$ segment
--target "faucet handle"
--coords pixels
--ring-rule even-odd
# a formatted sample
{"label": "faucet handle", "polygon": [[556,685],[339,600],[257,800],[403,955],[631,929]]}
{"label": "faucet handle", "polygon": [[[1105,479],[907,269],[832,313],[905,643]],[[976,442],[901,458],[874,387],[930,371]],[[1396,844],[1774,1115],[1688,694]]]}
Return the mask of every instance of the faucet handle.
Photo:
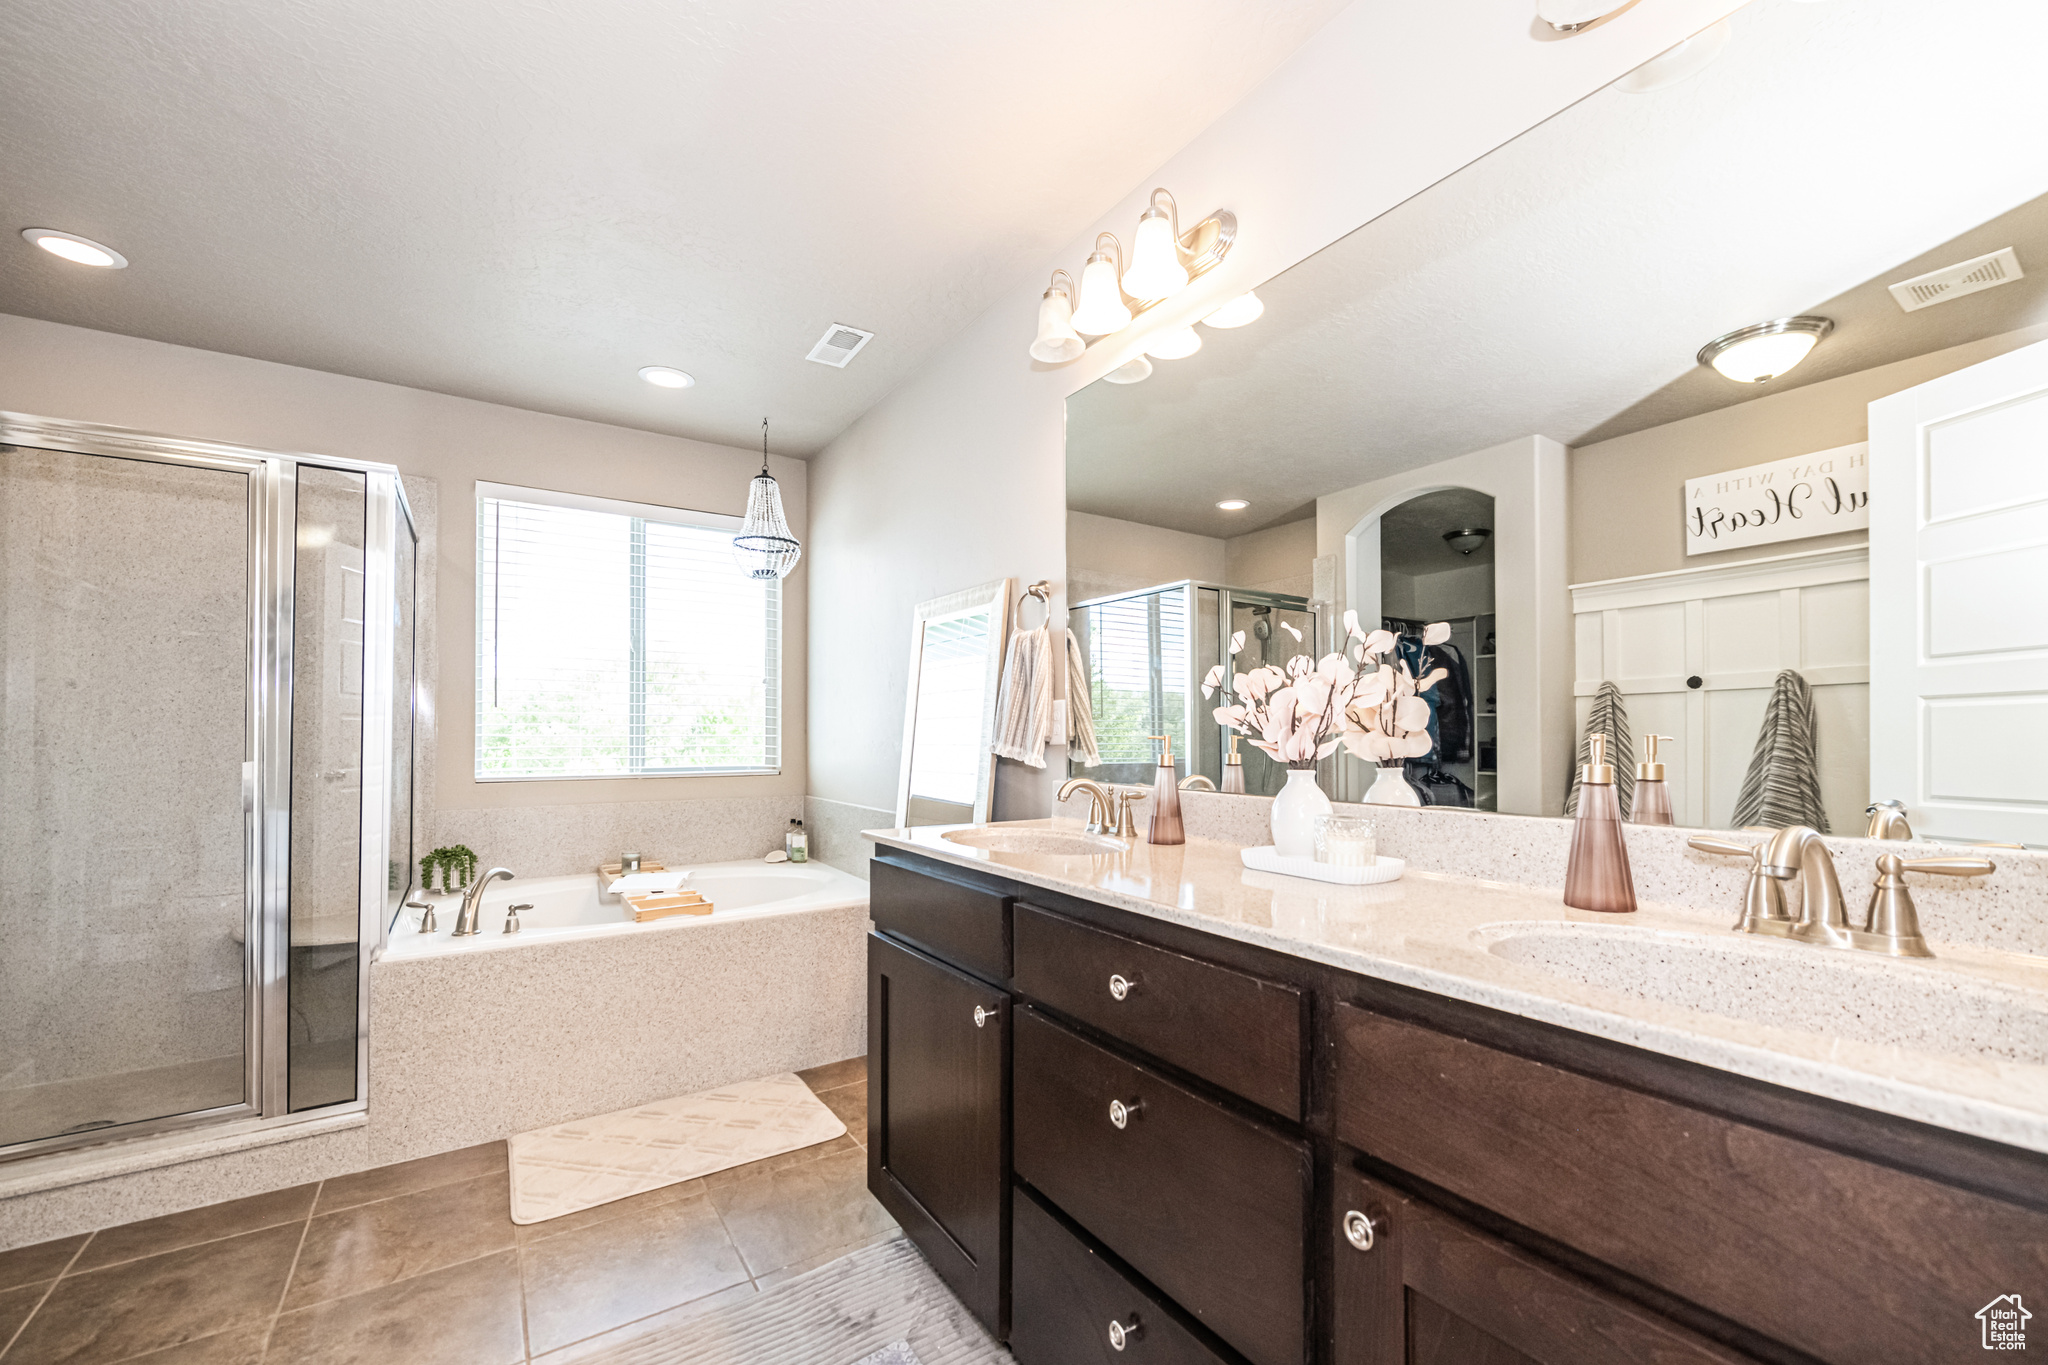
{"label": "faucet handle", "polygon": [[[1966,877],[1991,875],[1996,869],[1996,864],[1988,858],[1944,857],[1907,860],[1889,854],[1878,857],[1879,872],[1917,872]],[[1887,869],[1886,863],[1897,863],[1897,869]]]}
{"label": "faucet handle", "polygon": [[1689,846],[1696,850],[1711,854],[1749,858],[1754,858],[1760,845],[1745,844],[1732,840],[1706,836],[1693,836],[1688,839]]}
{"label": "faucet handle", "polygon": [[[1763,843],[1747,844],[1732,840],[1701,835],[1689,837],[1688,845],[1699,851],[1717,855],[1749,858],[1752,866],[1745,892],[1743,911],[1735,929],[1747,932],[1781,933],[1790,923],[1790,915],[1785,899],[1783,885],[1779,880],[1763,873],[1762,866]],[[1779,926],[1771,929],[1761,927],[1767,924]]]}
{"label": "faucet handle", "polygon": [[1870,900],[1867,929],[1858,936],[1856,946],[1894,956],[1933,957],[1918,926],[1917,913],[1903,874],[1910,871],[1953,876],[1987,876],[1996,870],[1990,859],[1964,857],[1908,859],[1889,853],[1877,856],[1876,865],[1879,875]]}
{"label": "faucet handle", "polygon": [[416,900],[404,901],[404,907],[408,909],[416,909],[423,912],[417,930],[423,934],[432,934],[437,932],[437,925],[435,917],[435,907],[427,902]]}

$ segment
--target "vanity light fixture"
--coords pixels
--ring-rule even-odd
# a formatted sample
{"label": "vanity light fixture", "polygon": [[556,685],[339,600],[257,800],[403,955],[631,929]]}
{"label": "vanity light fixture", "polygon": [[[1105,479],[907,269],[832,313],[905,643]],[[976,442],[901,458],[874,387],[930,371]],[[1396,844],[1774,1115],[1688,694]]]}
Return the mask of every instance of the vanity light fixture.
{"label": "vanity light fixture", "polygon": [[646,382],[657,387],[671,389],[681,389],[694,386],[696,381],[692,375],[669,366],[651,365],[640,368],[637,373]]}
{"label": "vanity light fixture", "polygon": [[1216,503],[1216,507],[1220,510],[1235,512],[1247,509],[1250,505],[1247,500],[1234,498],[1222,500]]}
{"label": "vanity light fixture", "polygon": [[1443,538],[1449,547],[1468,557],[1484,546],[1490,537],[1490,528],[1473,527],[1459,529],[1444,533]]}
{"label": "vanity light fixture", "polygon": [[1230,329],[1246,325],[1262,316],[1265,306],[1254,292],[1247,292],[1229,300],[1202,319],[1203,326],[1220,329]]}
{"label": "vanity light fixture", "polygon": [[[1177,207],[1170,193],[1161,188],[1153,191],[1147,210],[1141,217],[1134,238],[1131,264],[1121,277],[1122,290],[1134,299],[1155,300],[1169,297],[1190,283],[1188,270],[1179,258],[1179,231],[1177,223]],[[1159,202],[1162,195],[1167,203],[1163,209]]]}
{"label": "vanity light fixture", "polygon": [[[1129,324],[1134,315],[1123,299],[1119,283],[1121,272],[1121,244],[1112,232],[1098,233],[1093,252],[1084,266],[1080,283],[1080,299],[1070,320],[1075,331],[1096,336],[1113,334]],[[1108,250],[1103,246],[1107,238]]]}
{"label": "vanity light fixture", "polygon": [[1108,382],[1118,384],[1134,384],[1150,378],[1154,371],[1154,367],[1149,359],[1141,353],[1102,377]]}
{"label": "vanity light fixture", "polygon": [[777,482],[768,471],[768,418],[763,419],[763,463],[761,473],[751,481],[745,519],[733,541],[734,557],[747,577],[759,580],[784,578],[794,569],[801,556],[801,547],[787,525]]}
{"label": "vanity light fixture", "polygon": [[1030,349],[1031,358],[1047,363],[1058,364],[1073,360],[1085,352],[1086,344],[1073,327],[1072,296],[1076,289],[1070,274],[1062,269],[1054,271],[1051,283],[1042,297],[1039,313],[1038,334]]}
{"label": "vanity light fixture", "polygon": [[1201,348],[1202,339],[1191,325],[1166,330],[1152,337],[1145,346],[1145,353],[1154,359],[1173,360],[1184,358],[1193,354]]}
{"label": "vanity light fixture", "polygon": [[58,257],[75,263],[99,268],[118,269],[126,268],[129,263],[120,253],[101,243],[83,237],[46,228],[32,227],[23,230],[21,234],[27,241]]}
{"label": "vanity light fixture", "polygon": [[1728,333],[1707,343],[1697,354],[1697,360],[1738,383],[1762,383],[1783,375],[1801,362],[1816,344],[1834,329],[1833,320],[1816,316],[1795,316],[1747,326]]}

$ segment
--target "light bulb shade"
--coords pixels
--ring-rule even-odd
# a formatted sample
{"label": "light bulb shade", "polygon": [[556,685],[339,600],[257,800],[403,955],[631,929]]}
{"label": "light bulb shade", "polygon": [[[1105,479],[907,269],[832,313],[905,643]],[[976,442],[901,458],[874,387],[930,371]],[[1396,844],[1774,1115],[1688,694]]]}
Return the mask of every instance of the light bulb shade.
{"label": "light bulb shade", "polygon": [[1145,348],[1145,353],[1155,359],[1174,360],[1190,356],[1200,349],[1203,341],[1190,325],[1166,330],[1151,338]]}
{"label": "light bulb shade", "polygon": [[1833,321],[1813,315],[1780,319],[1743,328],[1710,341],[1698,354],[1699,363],[1710,365],[1725,377],[1742,383],[1761,383],[1782,375],[1800,363],[1820,340],[1833,330]]}
{"label": "light bulb shade", "polygon": [[1079,303],[1071,316],[1071,325],[1078,333],[1099,336],[1115,333],[1130,323],[1132,314],[1121,298],[1114,259],[1105,253],[1096,253],[1085,265],[1081,279]]}
{"label": "light bulb shade", "polygon": [[1084,353],[1086,344],[1073,328],[1070,301],[1065,289],[1049,289],[1044,295],[1039,313],[1037,337],[1030,348],[1031,357],[1042,362],[1056,364],[1071,361]]}
{"label": "light bulb shade", "polygon": [[1249,291],[1226,302],[1201,320],[1203,324],[1211,328],[1226,329],[1240,327],[1258,319],[1264,313],[1264,305],[1254,292]]}
{"label": "light bulb shade", "polygon": [[1103,375],[1104,381],[1116,384],[1131,384],[1141,382],[1150,377],[1155,372],[1151,361],[1141,354]]}
{"label": "light bulb shade", "polygon": [[755,579],[777,579],[787,577],[801,557],[801,545],[792,535],[785,519],[777,481],[765,471],[752,480],[745,519],[733,542],[734,558],[747,577]]}
{"label": "light bulb shade", "polygon": [[1154,209],[1141,218],[1133,243],[1131,263],[1122,278],[1123,292],[1134,298],[1148,301],[1166,298],[1186,286],[1189,281],[1188,272],[1180,261],[1170,219],[1164,212]]}

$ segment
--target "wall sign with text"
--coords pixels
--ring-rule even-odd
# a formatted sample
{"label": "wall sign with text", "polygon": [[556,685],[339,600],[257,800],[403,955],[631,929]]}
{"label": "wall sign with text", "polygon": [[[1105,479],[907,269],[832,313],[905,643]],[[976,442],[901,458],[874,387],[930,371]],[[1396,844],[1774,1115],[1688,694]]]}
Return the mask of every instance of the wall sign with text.
{"label": "wall sign with text", "polygon": [[1685,481],[1686,554],[1692,555],[1869,528],[1867,441]]}

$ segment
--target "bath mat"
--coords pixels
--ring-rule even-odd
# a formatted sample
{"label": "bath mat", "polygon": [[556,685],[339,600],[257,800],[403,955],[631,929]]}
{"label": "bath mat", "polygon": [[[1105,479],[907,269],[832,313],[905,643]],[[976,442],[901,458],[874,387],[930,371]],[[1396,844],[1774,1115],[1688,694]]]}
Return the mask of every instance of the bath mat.
{"label": "bath mat", "polygon": [[515,1135],[509,1140],[511,1219],[518,1224],[536,1223],[836,1138],[847,1129],[797,1075],[786,1073]]}
{"label": "bath mat", "polygon": [[743,1301],[624,1342],[579,1361],[579,1365],[852,1365],[908,1365],[1015,1365],[1012,1357],[988,1335],[905,1238],[861,1249]]}

